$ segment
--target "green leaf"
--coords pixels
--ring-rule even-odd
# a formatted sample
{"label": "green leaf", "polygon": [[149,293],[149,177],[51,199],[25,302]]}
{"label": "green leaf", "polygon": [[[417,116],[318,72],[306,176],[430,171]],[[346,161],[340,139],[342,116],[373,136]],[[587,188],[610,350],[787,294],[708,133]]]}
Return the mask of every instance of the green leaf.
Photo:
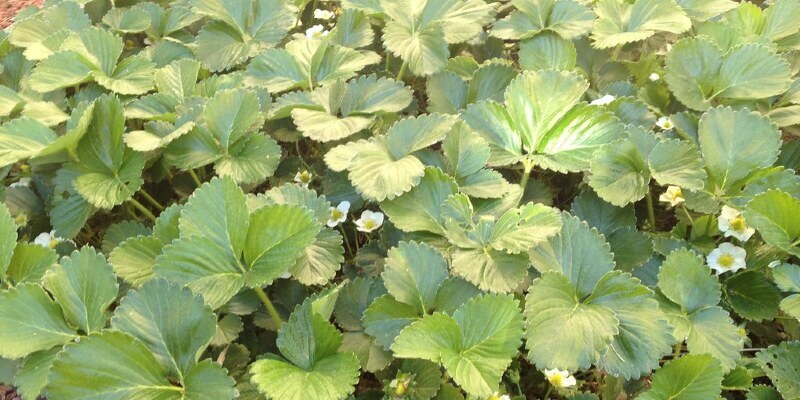
{"label": "green leaf", "polygon": [[293,277],[305,285],[322,285],[327,283],[333,279],[344,262],[344,251],[341,234],[333,230],[327,229],[323,229],[318,234],[313,244],[307,246],[303,252],[297,259],[294,265],[289,270]]}
{"label": "green leaf", "polygon": [[26,117],[22,117],[11,120],[0,126],[0,166],[10,165],[25,159],[31,158],[36,156],[57,138],[55,132],[43,124],[34,119]]}
{"label": "green leaf", "polygon": [[183,399],[213,400],[222,399],[233,399],[239,397],[239,393],[234,387],[236,381],[232,378],[228,376],[228,372],[219,364],[209,359],[206,359],[191,367],[185,376],[183,381],[184,389]]}
{"label": "green leaf", "polygon": [[637,0],[631,3],[620,0],[600,0],[595,8],[598,18],[595,22],[592,33],[594,46],[601,49],[618,46],[633,42],[644,40],[658,33],[663,32],[677,34],[683,33],[691,28],[691,21],[679,5],[672,0]]}
{"label": "green leaf", "polygon": [[403,330],[392,347],[397,358],[419,358],[441,363],[457,383],[469,393],[480,396],[488,396],[496,391],[502,375],[507,368],[521,343],[522,327],[522,318],[517,301],[510,295],[485,295],[474,298],[463,305],[451,316],[439,313],[428,315]]}
{"label": "green leaf", "polygon": [[440,170],[435,168],[426,168],[425,173],[419,184],[408,192],[395,198],[381,203],[381,208],[397,228],[408,232],[419,231],[425,231],[440,234],[444,234],[442,209],[448,197],[457,192],[457,187],[454,181]]}
{"label": "green leaf", "polygon": [[374,42],[374,34],[367,13],[356,9],[343,7],[343,11],[338,17],[336,21],[336,25],[331,29],[329,37],[334,44],[355,49],[368,46]]}
{"label": "green leaf", "polygon": [[417,243],[418,242],[400,242],[398,246],[389,250],[384,271],[381,275],[387,290],[397,300],[416,308],[419,312],[424,313],[431,309],[434,303],[439,287],[448,276],[447,266],[443,257],[439,252],[429,245]]}
{"label": "green leaf", "polygon": [[22,18],[16,22],[10,31],[8,39],[13,45],[25,49],[24,56],[30,60],[41,60],[56,52],[66,38],[72,33],[80,32],[84,28],[91,25],[91,21],[77,2],[63,2],[43,8],[28,18]]}
{"label": "green leaf", "polygon": [[702,189],[707,178],[704,161],[695,145],[686,141],[671,139],[658,142],[653,148],[648,157],[648,165],[654,179],[661,185],[676,185],[684,189],[697,190]]}
{"label": "green leaf", "polygon": [[797,242],[800,237],[800,200],[780,190],[770,190],[754,197],[747,205],[744,211],[744,215],[748,225],[754,227],[761,235],[764,241],[791,254],[800,255],[800,249]]}
{"label": "green leaf", "polygon": [[594,191],[587,190],[580,193],[573,201],[571,208],[571,213],[578,218],[587,222],[590,226],[595,228],[601,233],[607,236],[619,229],[624,228],[633,228],[636,224],[636,216],[633,207],[616,207],[604,201],[597,196]]}
{"label": "green leaf", "polygon": [[640,398],[644,400],[651,400],[715,398],[719,397],[721,392],[721,384],[723,377],[723,371],[718,361],[708,355],[687,355],[668,363],[654,375],[651,389],[644,393]]}
{"label": "green leaf", "polygon": [[255,86],[263,87],[272,92],[279,92],[295,88],[310,89],[330,83],[340,79],[348,79],[354,76],[365,67],[379,62],[381,58],[374,52],[356,50],[315,39],[302,38],[290,41],[283,49],[272,49],[259,53],[248,66],[246,76],[249,83]]}
{"label": "green leaf", "polygon": [[165,147],[174,140],[190,132],[195,126],[194,122],[190,121],[179,126],[175,126],[166,122],[160,121],[150,121],[144,124],[144,130],[131,131],[124,136],[124,141],[130,148],[140,152],[146,152]]}
{"label": "green leaf", "polygon": [[84,83],[90,80],[95,66],[83,58],[78,53],[71,51],[61,51],[48,57],[36,65],[29,78],[31,89],[44,93]]}
{"label": "green leaf", "polygon": [[[519,61],[521,67],[526,70],[570,70],[575,67],[577,54],[574,44],[569,40],[550,32],[544,32],[524,41],[520,42]],[[555,4],[565,3],[565,0],[559,0]]]}
{"label": "green leaf", "polygon": [[613,311],[603,306],[579,301],[582,296],[566,275],[554,272],[546,271],[531,286],[526,297],[525,315],[526,319],[526,345],[529,350],[528,357],[540,368],[558,368],[568,370],[574,370],[587,368],[604,354],[614,338],[619,332],[619,320]]}
{"label": "green leaf", "polygon": [[653,246],[652,239],[646,234],[637,230],[633,227],[625,227],[615,231],[607,236],[607,240],[611,247],[617,269],[628,272],[632,271],[649,260],[653,252]]}
{"label": "green leaf", "polygon": [[735,182],[745,177],[754,170],[770,166],[775,162],[781,145],[780,134],[774,125],[764,116],[746,109],[736,110],[725,107],[718,107],[710,110],[701,117],[698,132],[698,140],[705,161],[709,179],[705,190],[713,194],[716,189],[729,190]]}
{"label": "green leaf", "polygon": [[195,366],[200,356],[213,337],[216,329],[216,318],[211,309],[205,305],[202,298],[191,293],[189,289],[158,279],[147,282],[140,288],[129,292],[123,299],[115,311],[111,323],[112,328],[130,335],[138,339],[147,346],[162,366],[166,367],[169,371],[182,379],[191,373],[191,368]]}
{"label": "green leaf", "polygon": [[244,257],[247,264],[247,285],[251,287],[259,287],[270,283],[292,267],[305,248],[314,243],[315,239],[321,228],[315,221],[312,212],[299,206],[279,205],[262,207],[251,214],[247,238],[244,248]]}
{"label": "green leaf", "polygon": [[260,391],[270,398],[278,400],[317,398],[342,399],[352,393],[359,377],[359,361],[352,352],[338,352],[342,342],[342,337],[335,327],[312,309],[310,302],[306,301],[293,312],[288,322],[282,325],[276,343],[284,358],[271,354],[253,363],[250,368],[251,382],[257,386]]}
{"label": "green leaf", "polygon": [[769,378],[784,398],[797,398],[800,394],[800,343],[794,341],[792,342],[783,342],[778,345],[773,345],[757,354],[756,357]]}
{"label": "green leaf", "polygon": [[[125,333],[114,331],[106,331],[83,338],[80,342],[66,346],[53,363],[48,379],[47,396],[55,400],[64,399],[72,399],[98,396],[116,398],[142,397],[167,400],[184,398],[182,388],[171,384],[166,375],[166,370],[157,360],[144,344]],[[86,379],[89,375],[94,379]]]}
{"label": "green leaf", "polygon": [[3,281],[7,280],[7,273],[9,266],[12,262],[12,258],[15,252],[15,247],[17,244],[17,226],[12,218],[6,205],[0,205],[0,277]]}
{"label": "green leaf", "polygon": [[721,287],[715,278],[710,274],[710,270],[695,253],[689,250],[684,249],[671,252],[663,263],[659,272],[659,282],[658,286],[666,297],[683,308],[687,313],[692,313],[707,307],[718,305],[721,296],[720,292]]}
{"label": "green leaf", "polygon": [[507,292],[514,291],[521,283],[528,271],[530,264],[525,254],[513,254],[489,248],[490,249],[457,249],[451,257],[451,267],[453,274],[460,276],[484,290],[495,292]]}
{"label": "green leaf", "polygon": [[123,33],[135,33],[145,31],[150,27],[151,21],[150,15],[142,8],[134,7],[128,8],[114,8],[108,11],[103,17],[103,23],[109,26],[112,30]]}
{"label": "green leaf", "polygon": [[116,299],[118,291],[118,285],[112,269],[102,254],[98,254],[91,247],[85,247],[79,251],[75,251],[68,257],[62,258],[60,262],[47,272],[42,279],[45,288],[51,293],[62,309],[67,321],[81,329],[84,333],[99,332],[106,326],[108,308]]}
{"label": "green leaf", "polygon": [[602,235],[598,233],[596,229],[589,227],[587,223],[566,213],[562,213],[563,226],[560,232],[543,243],[536,246],[529,251],[530,261],[534,268],[540,272],[553,271],[560,272],[569,278],[569,280],[576,288],[581,297],[588,295],[593,289],[602,276],[614,268],[613,256],[610,251],[610,247]]}
{"label": "green leaf", "polygon": [[165,246],[163,242],[157,238],[148,236],[138,236],[126,240],[117,247],[113,249],[109,255],[109,262],[113,267],[115,274],[134,287],[138,287],[149,280],[153,275],[153,267],[155,266],[157,257]]}
{"label": "green leaf", "polygon": [[191,0],[191,11],[212,18],[203,27],[197,37],[197,57],[210,71],[219,71],[228,69],[261,51],[268,49],[278,44],[293,26],[297,10],[290,2],[282,0],[252,0],[233,2],[222,0]]}
{"label": "green leaf", "polygon": [[32,284],[22,284],[8,290],[0,291],[0,352],[0,356],[14,359],[24,357],[35,352],[49,349],[55,346],[64,344],[74,339],[77,335],[67,324],[60,308],[39,285]]}
{"label": "green leaf", "polygon": [[13,381],[14,385],[18,387],[18,393],[25,398],[38,398],[47,383],[47,377],[53,362],[58,354],[63,349],[60,347],[55,347],[49,350],[34,353],[25,358],[23,363],[19,371]]}
{"label": "green leaf", "polygon": [[517,10],[513,11],[506,17],[494,23],[491,30],[493,36],[506,40],[515,40],[526,39],[537,36],[542,32],[551,31],[568,40],[575,39],[588,33],[591,29],[595,16],[589,7],[578,1],[566,0],[549,0],[545,1],[525,0],[512,1]]}
{"label": "green leaf", "polygon": [[128,95],[138,95],[143,94],[149,91],[153,88],[153,76],[155,72],[155,64],[144,56],[137,55],[125,58],[116,65],[111,73],[107,76],[96,70],[94,74],[95,80],[101,85],[116,93]]}
{"label": "green leaf", "polygon": [[441,141],[454,124],[453,117],[440,114],[428,114],[417,117],[411,117],[400,120],[391,127],[384,136],[379,136],[366,141],[351,142],[332,149],[325,157],[326,163],[335,171],[347,169],[352,183],[365,198],[381,201],[394,198],[412,189],[420,180],[425,172],[424,164],[412,153]]}
{"label": "green leaf", "polygon": [[724,292],[726,301],[737,314],[749,320],[757,321],[770,320],[776,316],[781,298],[779,289],[773,284],[765,278],[763,274],[753,271],[745,271],[730,277],[724,281]]}
{"label": "green leaf", "polygon": [[373,337],[376,343],[388,350],[396,338],[405,327],[420,318],[419,311],[412,306],[395,300],[391,295],[385,295],[375,299],[364,312],[363,320],[364,332]]}
{"label": "green leaf", "polygon": [[608,144],[596,152],[595,157],[591,160],[589,184],[602,199],[618,207],[622,207],[642,199],[649,189],[650,171],[643,156],[635,144],[626,138]]}
{"label": "green leaf", "polygon": [[255,133],[247,135],[231,145],[228,150],[228,154],[224,156],[215,163],[214,168],[218,176],[231,178],[238,183],[249,184],[262,182],[274,174],[278,166],[282,152],[281,147],[270,137],[261,133]]}
{"label": "green leaf", "polygon": [[763,45],[752,43],[738,45],[726,53],[705,37],[683,38],[676,43],[666,57],[667,76],[666,80],[675,96],[688,107],[700,111],[707,110],[716,99],[758,99],[781,94],[790,87],[790,72],[785,60]]}
{"label": "green leaf", "polygon": [[12,283],[17,284],[29,282],[32,283],[39,283],[42,277],[48,269],[56,263],[58,259],[58,254],[52,249],[47,248],[31,243],[19,242],[14,249],[13,255],[8,265],[7,276]]}

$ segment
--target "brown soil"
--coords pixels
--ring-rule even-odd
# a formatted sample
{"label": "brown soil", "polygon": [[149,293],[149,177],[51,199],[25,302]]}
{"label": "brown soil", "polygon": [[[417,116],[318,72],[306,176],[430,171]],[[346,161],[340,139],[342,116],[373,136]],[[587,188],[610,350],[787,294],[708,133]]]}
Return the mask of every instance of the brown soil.
{"label": "brown soil", "polygon": [[14,17],[18,11],[29,5],[40,5],[43,0],[0,0],[0,30],[10,25]]}
{"label": "brown soil", "polygon": [[16,391],[11,387],[0,384],[0,400],[19,400],[20,398]]}

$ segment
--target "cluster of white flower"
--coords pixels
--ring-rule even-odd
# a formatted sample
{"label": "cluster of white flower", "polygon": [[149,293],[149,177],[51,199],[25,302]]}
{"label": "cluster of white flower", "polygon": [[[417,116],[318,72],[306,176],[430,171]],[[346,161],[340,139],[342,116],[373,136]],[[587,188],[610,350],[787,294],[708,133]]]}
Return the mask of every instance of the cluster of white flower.
{"label": "cluster of white flower", "polygon": [[[325,27],[321,24],[316,24],[305,30],[305,34],[307,38],[315,38],[324,37],[328,35],[331,31],[325,29]],[[313,18],[316,20],[320,20],[325,21],[330,20],[335,17],[335,13],[329,10],[317,9],[313,10]]]}
{"label": "cluster of white flower", "polygon": [[[358,231],[365,232],[371,232],[381,227],[384,221],[384,214],[380,212],[374,212],[369,210],[365,210],[358,219],[354,221]],[[349,201],[342,201],[335,207],[330,207],[330,216],[326,226],[333,228],[346,221],[351,204]],[[307,189],[314,175],[306,170],[295,173],[294,181]]]}
{"label": "cluster of white flower", "polygon": [[[746,250],[727,242],[721,244],[708,255],[708,264],[718,275],[727,272],[734,272],[746,268]],[[747,226],[745,219],[741,212],[729,206],[724,205],[718,218],[718,229],[723,233],[724,237],[733,237],[742,242],[746,242],[755,233],[755,229]]]}

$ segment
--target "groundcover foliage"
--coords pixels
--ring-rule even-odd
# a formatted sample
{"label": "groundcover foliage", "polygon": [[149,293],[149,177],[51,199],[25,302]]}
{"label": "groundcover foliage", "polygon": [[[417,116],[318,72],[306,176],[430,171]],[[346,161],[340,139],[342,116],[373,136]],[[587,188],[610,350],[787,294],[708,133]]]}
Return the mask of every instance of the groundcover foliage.
{"label": "groundcover foliage", "polygon": [[25,9],[0,37],[0,324],[0,384],[15,386],[23,399],[380,399],[644,399],[649,400],[800,399],[800,176],[800,78],[800,1],[776,0],[761,4],[720,0],[207,0],[47,0],[42,8]]}

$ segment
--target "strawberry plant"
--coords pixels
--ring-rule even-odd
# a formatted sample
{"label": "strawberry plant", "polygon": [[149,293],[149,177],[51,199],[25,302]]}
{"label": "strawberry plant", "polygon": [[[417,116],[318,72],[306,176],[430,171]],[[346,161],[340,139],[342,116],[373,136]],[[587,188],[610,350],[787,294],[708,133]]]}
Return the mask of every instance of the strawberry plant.
{"label": "strawberry plant", "polygon": [[646,399],[800,399],[800,156],[800,0],[777,0],[755,3],[726,0],[132,0],[48,0],[39,8],[26,8],[0,36],[0,384],[27,399],[262,399],[287,400]]}

